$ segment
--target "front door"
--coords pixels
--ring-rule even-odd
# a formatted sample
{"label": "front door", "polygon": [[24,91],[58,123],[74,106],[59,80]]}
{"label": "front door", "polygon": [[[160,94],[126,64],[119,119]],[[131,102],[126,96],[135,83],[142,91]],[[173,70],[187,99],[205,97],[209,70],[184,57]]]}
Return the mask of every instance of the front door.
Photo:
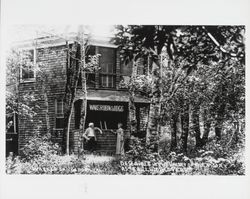
{"label": "front door", "polygon": [[18,134],[11,133],[7,133],[6,136],[6,157],[9,156],[10,153],[13,153],[13,155],[18,155]]}
{"label": "front door", "polygon": [[94,123],[96,127],[98,127],[102,129],[116,129],[118,123],[122,123],[123,124],[123,128],[125,129],[127,125],[127,117],[128,111],[127,107],[128,107],[127,103],[123,102],[116,102],[96,101],[89,101],[88,104],[86,123],[87,127],[88,123],[92,122]]}
{"label": "front door", "polygon": [[13,153],[13,155],[18,155],[18,121],[17,114],[15,113],[10,113],[12,114],[8,114],[6,118],[6,157],[11,153]]}

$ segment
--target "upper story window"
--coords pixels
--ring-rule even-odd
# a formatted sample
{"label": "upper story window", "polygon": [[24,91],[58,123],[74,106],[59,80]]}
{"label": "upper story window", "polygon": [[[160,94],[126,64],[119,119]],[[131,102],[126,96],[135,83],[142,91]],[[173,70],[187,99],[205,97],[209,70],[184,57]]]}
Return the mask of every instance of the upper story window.
{"label": "upper story window", "polygon": [[114,88],[116,84],[115,85],[116,79],[116,49],[112,48],[103,47],[99,47],[99,54],[101,54],[100,59],[100,86],[104,88]]}
{"label": "upper story window", "polygon": [[23,53],[23,62],[21,68],[20,74],[21,80],[22,82],[33,81],[35,80],[35,71],[36,57],[36,53],[35,49],[32,49],[28,50],[24,50]]}
{"label": "upper story window", "polygon": [[[92,72],[86,72],[86,81],[87,87],[94,88],[95,86],[95,79],[96,75],[94,71]],[[85,60],[86,63],[89,63],[90,61],[90,57],[88,56],[92,56],[97,54],[96,51],[96,46],[89,46],[89,48],[87,48]],[[82,79],[81,74],[80,74],[77,86],[78,88],[82,88]]]}
{"label": "upper story window", "polygon": [[64,104],[63,99],[56,99],[55,102],[55,128],[58,129],[63,129],[64,127]]}
{"label": "upper story window", "polygon": [[[116,49],[108,47],[92,46],[90,46],[87,51],[86,58],[86,63],[90,62],[89,56],[100,54],[99,61],[100,70],[98,71],[99,75],[99,80],[97,75],[96,77],[96,71],[94,71],[86,72],[86,79],[87,87],[95,87],[97,83],[102,88],[115,88],[116,86]],[[81,87],[82,81],[81,75],[80,75],[78,83],[78,87]],[[96,82],[96,80],[98,81],[100,82]]]}

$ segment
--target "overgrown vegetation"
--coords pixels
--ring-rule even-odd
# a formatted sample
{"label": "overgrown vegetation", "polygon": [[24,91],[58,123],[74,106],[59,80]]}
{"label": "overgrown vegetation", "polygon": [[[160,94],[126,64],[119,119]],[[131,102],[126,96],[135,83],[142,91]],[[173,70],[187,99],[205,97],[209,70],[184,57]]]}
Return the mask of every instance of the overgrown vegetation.
{"label": "overgrown vegetation", "polygon": [[[76,155],[62,155],[59,146],[50,142],[48,136],[38,134],[33,137],[30,140],[22,149],[23,155],[22,157],[15,157],[9,156],[6,161],[6,173],[9,174],[118,174],[118,165],[116,161],[112,158],[101,158],[101,161],[98,161],[98,157],[92,157],[89,161],[87,156],[79,157]],[[96,158],[97,161],[93,160]]]}
{"label": "overgrown vegetation", "polygon": [[139,175],[244,175],[245,171],[243,156],[243,151],[235,151],[231,153],[224,153],[222,152],[224,148],[222,143],[211,143],[208,148],[199,150],[194,154],[185,155],[182,153],[171,152],[167,154],[152,153],[149,146],[145,145],[145,139],[133,138],[131,144],[131,148],[126,155],[121,158],[93,156],[86,155],[79,158],[77,155],[61,155],[58,145],[49,141],[47,136],[36,135],[27,143],[23,149],[24,157],[13,157],[9,156],[6,161],[6,173],[9,174],[86,174],[90,175],[95,174],[101,174],[110,175],[119,174],[124,175],[128,174]]}
{"label": "overgrown vegetation", "polygon": [[[122,61],[126,64],[132,61],[132,73],[129,82],[121,82],[120,87],[129,89],[129,120],[131,134],[135,134],[139,131],[136,117],[135,94],[146,96],[151,101],[147,125],[147,134],[145,139],[132,138],[129,151],[120,159],[112,159],[102,162],[86,162],[86,156],[79,158],[75,155],[63,156],[58,145],[51,143],[49,136],[34,135],[23,149],[23,157],[8,157],[6,164],[7,173],[87,174],[123,174],[186,175],[243,175],[245,171],[244,163],[245,129],[245,26],[144,26],[130,25],[132,26],[116,26],[117,32],[115,42],[119,47]],[[69,148],[69,120],[74,101],[79,74],[83,73],[83,90],[85,102],[87,94],[85,72],[91,67],[95,71],[94,66],[98,66],[98,56],[96,55],[92,66],[88,66],[85,59],[86,53],[85,49],[87,42],[81,38],[81,42],[75,42],[71,50],[67,49],[68,57],[67,68],[68,72],[66,90],[64,99],[66,103],[64,137],[68,135],[65,144]],[[16,74],[22,64],[30,65],[30,63],[24,63],[18,54],[13,53],[13,58],[8,60],[8,84],[14,85],[7,95],[6,109],[9,114],[13,112],[31,118],[35,115],[35,111],[25,103],[20,103],[18,92],[18,85],[19,81]],[[142,67],[146,74],[138,74],[138,60],[144,60]],[[35,102],[29,92],[24,98],[24,102]],[[81,130],[83,130],[86,115],[82,107]]]}
{"label": "overgrown vegetation", "polygon": [[120,161],[121,170],[123,174],[162,175],[244,175],[245,171],[244,160],[244,152],[241,147],[231,148],[225,148],[224,143],[211,141],[208,146],[191,153],[186,154],[174,152],[164,153],[160,155],[157,153],[151,153],[148,146],[144,144],[145,140],[135,139],[128,154]]}

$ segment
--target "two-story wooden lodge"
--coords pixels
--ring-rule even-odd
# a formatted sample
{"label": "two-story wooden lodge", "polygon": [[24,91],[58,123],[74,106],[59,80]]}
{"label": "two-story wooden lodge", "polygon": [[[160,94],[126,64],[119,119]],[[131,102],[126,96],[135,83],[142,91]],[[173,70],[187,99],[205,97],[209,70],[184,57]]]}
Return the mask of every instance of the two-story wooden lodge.
{"label": "two-story wooden lodge", "polygon": [[[89,122],[93,122],[96,126],[103,130],[104,135],[98,135],[98,151],[114,152],[116,139],[115,135],[108,130],[110,129],[116,129],[118,121],[122,123],[125,130],[129,128],[128,115],[128,105],[129,95],[127,90],[119,88],[121,80],[128,81],[131,75],[132,69],[131,63],[126,65],[120,62],[119,48],[109,42],[109,38],[94,38],[89,41],[90,47],[89,54],[100,54],[99,60],[100,70],[94,73],[87,73],[87,110],[86,127]],[[17,45],[17,48],[29,51],[34,65],[41,64],[45,67],[46,75],[46,80],[45,84],[48,95],[49,117],[50,128],[53,141],[62,144],[62,140],[64,108],[63,99],[65,91],[66,77],[66,70],[67,52],[66,43],[64,39],[53,37],[46,37],[24,42]],[[33,134],[39,125],[40,130],[46,132],[45,114],[45,108],[43,96],[41,90],[40,76],[36,72],[35,68],[31,67],[29,71],[20,69],[19,78],[18,92],[20,96],[31,93],[38,99],[34,102],[30,102],[29,106],[33,107],[36,113],[32,122],[21,115],[13,114],[8,116],[6,121],[13,120],[12,126],[7,130],[6,139],[6,154],[12,152],[19,154],[20,150]],[[80,113],[80,106],[83,94],[79,85],[71,121],[70,132],[70,151],[77,153],[79,145],[79,137]],[[140,131],[139,135],[144,137],[148,118],[149,100],[138,96],[135,98],[136,108],[136,115]],[[141,74],[145,73],[142,60],[138,60],[138,73]],[[68,43],[73,43],[73,40]]]}

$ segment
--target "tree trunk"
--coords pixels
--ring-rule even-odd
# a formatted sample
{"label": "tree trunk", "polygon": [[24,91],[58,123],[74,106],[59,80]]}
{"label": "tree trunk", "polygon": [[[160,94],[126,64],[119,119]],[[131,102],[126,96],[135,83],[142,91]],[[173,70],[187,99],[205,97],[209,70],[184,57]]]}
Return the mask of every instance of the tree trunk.
{"label": "tree trunk", "polygon": [[224,103],[220,105],[219,106],[216,119],[215,124],[215,132],[216,138],[217,140],[221,140],[222,134],[223,119],[225,111],[225,107],[226,107],[225,103]]}
{"label": "tree trunk", "polygon": [[229,148],[230,146],[233,142],[233,146],[237,146],[238,140],[239,142],[239,136],[238,138],[240,129],[239,126],[239,122],[240,121],[236,120],[233,122],[234,126],[233,131],[229,141],[227,145]]}
{"label": "tree trunk", "polygon": [[184,153],[187,153],[187,144],[189,129],[189,104],[187,103],[184,104],[184,109],[181,117],[182,127],[182,131],[180,145],[180,151]]}
{"label": "tree trunk", "polygon": [[209,112],[206,108],[205,110],[204,107],[201,107],[202,116],[203,124],[204,131],[202,136],[201,143],[201,147],[205,146],[208,140],[211,124],[211,117]]}
{"label": "tree trunk", "polygon": [[204,133],[202,137],[202,141],[201,139],[202,143],[201,141],[201,146],[205,146],[208,140],[209,132],[210,132],[211,122],[209,121],[205,123],[204,128]]}
{"label": "tree trunk", "polygon": [[83,35],[84,37],[83,29],[82,25],[79,30],[80,45],[80,49],[81,55],[80,55],[82,62],[80,66],[81,75],[82,79],[82,92],[84,95],[82,102],[81,109],[80,129],[82,134],[84,133],[86,120],[87,112],[87,84],[86,80],[85,63],[85,59],[86,51],[85,53],[86,47],[85,43],[84,45],[84,40]]}
{"label": "tree trunk", "polygon": [[149,117],[147,129],[147,134],[146,136],[147,142],[149,145],[154,144],[154,146],[155,146],[153,150],[156,151],[158,150],[158,145],[157,143],[159,136],[158,128],[160,116],[160,99],[161,95],[160,82],[160,65],[159,61],[155,63],[153,63],[152,70],[152,95],[149,113]]}
{"label": "tree trunk", "polygon": [[235,137],[234,135],[235,139],[235,144],[238,144],[239,140],[239,135],[240,129],[239,125],[240,127],[238,119],[238,117],[235,123],[234,122],[235,128]]}
{"label": "tree trunk", "polygon": [[81,110],[80,128],[81,132],[84,133],[85,126],[87,113],[87,93],[86,78],[86,74],[83,70],[82,73],[82,89],[83,87],[82,92],[84,93],[84,97],[82,101]]}
{"label": "tree trunk", "polygon": [[49,111],[49,106],[47,92],[45,88],[44,81],[42,84],[42,91],[44,100],[45,108],[45,112],[46,128],[46,132],[48,136],[52,136],[50,134],[50,126]]}
{"label": "tree trunk", "polygon": [[129,90],[129,122],[131,126],[131,128],[130,126],[131,135],[135,135],[137,131],[137,124],[136,113],[136,109],[134,99],[134,95],[135,95],[133,91]]}
{"label": "tree trunk", "polygon": [[133,64],[132,73],[130,81],[129,92],[129,122],[131,126],[130,127],[131,135],[135,135],[137,131],[137,126],[136,111],[135,100],[134,102],[135,96],[135,87],[134,82],[137,75],[138,65],[138,64],[133,58]]}
{"label": "tree trunk", "polygon": [[170,151],[176,151],[177,149],[177,126],[178,118],[178,114],[174,114],[172,117],[171,122],[171,140]]}
{"label": "tree trunk", "polygon": [[193,108],[193,129],[195,133],[196,147],[199,148],[202,146],[202,142],[200,128],[199,110],[199,106],[195,105]]}
{"label": "tree trunk", "polygon": [[66,136],[66,154],[69,155],[69,146],[70,132],[70,125],[72,113],[73,107],[72,105],[70,112],[70,115],[69,115],[67,127]]}
{"label": "tree trunk", "polygon": [[215,101],[216,106],[217,104],[217,109],[216,114],[217,112],[215,119],[215,132],[216,138],[217,140],[221,140],[222,134],[222,128],[225,112],[226,104],[224,95],[225,96],[227,92],[226,90],[226,86],[223,84],[221,84],[220,93],[221,91],[221,96],[216,96]]}
{"label": "tree trunk", "polygon": [[216,138],[217,140],[221,140],[222,128],[222,121],[218,119],[217,118],[215,125],[215,132]]}
{"label": "tree trunk", "polygon": [[80,73],[80,65],[78,61],[80,59],[81,59],[80,45],[76,43],[75,42],[70,53],[69,50],[69,46],[68,49],[67,57],[66,72],[66,84],[64,100],[65,109],[64,110],[64,125],[63,144],[63,151],[65,152],[69,151],[66,147],[68,142],[67,137],[68,130],[70,126],[70,117],[74,102],[76,91],[77,86]]}

